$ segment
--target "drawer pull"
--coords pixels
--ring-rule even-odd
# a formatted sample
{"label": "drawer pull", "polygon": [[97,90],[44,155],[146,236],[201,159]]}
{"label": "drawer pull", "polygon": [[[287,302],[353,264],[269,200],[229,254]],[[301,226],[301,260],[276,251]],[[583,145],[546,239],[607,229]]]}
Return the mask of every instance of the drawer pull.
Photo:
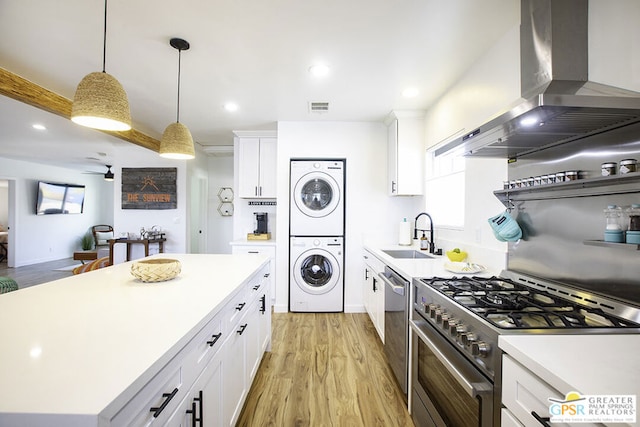
{"label": "drawer pull", "polygon": [[266,295],[263,295],[260,300],[261,301],[261,305],[260,312],[264,314],[266,311]]}
{"label": "drawer pull", "polygon": [[235,308],[236,310],[241,311],[244,307],[247,304],[245,302],[238,304]]}
{"label": "drawer pull", "polygon": [[242,335],[244,332],[248,324],[243,324],[245,325],[241,325],[240,327],[236,332],[240,335]]}
{"label": "drawer pull", "polygon": [[261,252],[257,251],[248,251],[249,254],[258,254]]}
{"label": "drawer pull", "polygon": [[542,417],[539,415],[534,411],[532,411],[531,414],[540,424],[546,427],[551,427],[549,423],[550,419],[549,417]]}
{"label": "drawer pull", "polygon": [[150,408],[150,412],[154,412],[153,417],[156,418],[159,416],[168,404],[178,392],[178,388],[174,388],[174,390],[170,393],[163,393],[162,396],[165,399],[159,407],[154,407]]}
{"label": "drawer pull", "polygon": [[268,278],[270,275],[270,273],[265,273],[263,277]]}
{"label": "drawer pull", "polygon": [[212,335],[212,340],[206,341],[206,345],[207,343],[212,348],[222,335],[222,333],[219,333],[217,334]]}
{"label": "drawer pull", "polygon": [[252,288],[254,291],[259,289],[260,287],[260,285],[256,285]]}

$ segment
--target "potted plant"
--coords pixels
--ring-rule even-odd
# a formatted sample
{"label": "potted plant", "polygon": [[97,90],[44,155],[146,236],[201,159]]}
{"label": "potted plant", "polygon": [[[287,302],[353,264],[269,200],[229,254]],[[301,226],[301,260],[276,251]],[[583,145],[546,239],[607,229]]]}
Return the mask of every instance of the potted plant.
{"label": "potted plant", "polygon": [[94,239],[92,234],[88,233],[86,233],[81,239],[81,246],[82,250],[88,251],[93,249],[94,243]]}

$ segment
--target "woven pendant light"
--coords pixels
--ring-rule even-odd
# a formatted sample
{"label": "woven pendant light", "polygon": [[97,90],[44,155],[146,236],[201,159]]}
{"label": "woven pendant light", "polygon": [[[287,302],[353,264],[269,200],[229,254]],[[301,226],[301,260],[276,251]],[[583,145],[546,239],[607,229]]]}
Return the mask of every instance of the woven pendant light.
{"label": "woven pendant light", "polygon": [[84,126],[102,130],[121,131],[131,130],[131,121],[129,105],[126,93],[120,83],[112,76],[105,72],[106,56],[107,1],[105,0],[103,44],[103,65],[102,72],[93,72],[84,77],[78,85],[73,100],[71,116],[71,121]]}
{"label": "woven pendant light", "polygon": [[190,132],[187,127],[179,122],[180,94],[180,69],[181,51],[189,49],[190,45],[186,40],[175,38],[170,39],[170,45],[178,50],[178,79],[177,102],[177,117],[176,122],[169,125],[165,130],[161,139],[160,144],[159,153],[161,157],[173,159],[193,159],[195,156],[194,143]]}

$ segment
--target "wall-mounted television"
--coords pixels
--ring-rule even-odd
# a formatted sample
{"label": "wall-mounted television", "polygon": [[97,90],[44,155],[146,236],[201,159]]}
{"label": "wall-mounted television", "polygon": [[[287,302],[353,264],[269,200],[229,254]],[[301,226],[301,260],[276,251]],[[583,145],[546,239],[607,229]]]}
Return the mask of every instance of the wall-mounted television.
{"label": "wall-mounted television", "polygon": [[43,182],[41,180],[38,184],[38,188],[36,210],[36,215],[59,214],[78,214],[83,213],[83,209],[85,193],[85,186],[81,185]]}

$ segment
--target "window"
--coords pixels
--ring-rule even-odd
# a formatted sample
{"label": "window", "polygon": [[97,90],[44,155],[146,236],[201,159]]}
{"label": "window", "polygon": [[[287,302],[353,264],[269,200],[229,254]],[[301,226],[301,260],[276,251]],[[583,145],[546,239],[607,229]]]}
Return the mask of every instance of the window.
{"label": "window", "polygon": [[426,152],[425,211],[431,215],[435,224],[440,228],[453,228],[460,229],[464,227],[465,205],[465,158],[454,152],[435,157],[435,146]]}

